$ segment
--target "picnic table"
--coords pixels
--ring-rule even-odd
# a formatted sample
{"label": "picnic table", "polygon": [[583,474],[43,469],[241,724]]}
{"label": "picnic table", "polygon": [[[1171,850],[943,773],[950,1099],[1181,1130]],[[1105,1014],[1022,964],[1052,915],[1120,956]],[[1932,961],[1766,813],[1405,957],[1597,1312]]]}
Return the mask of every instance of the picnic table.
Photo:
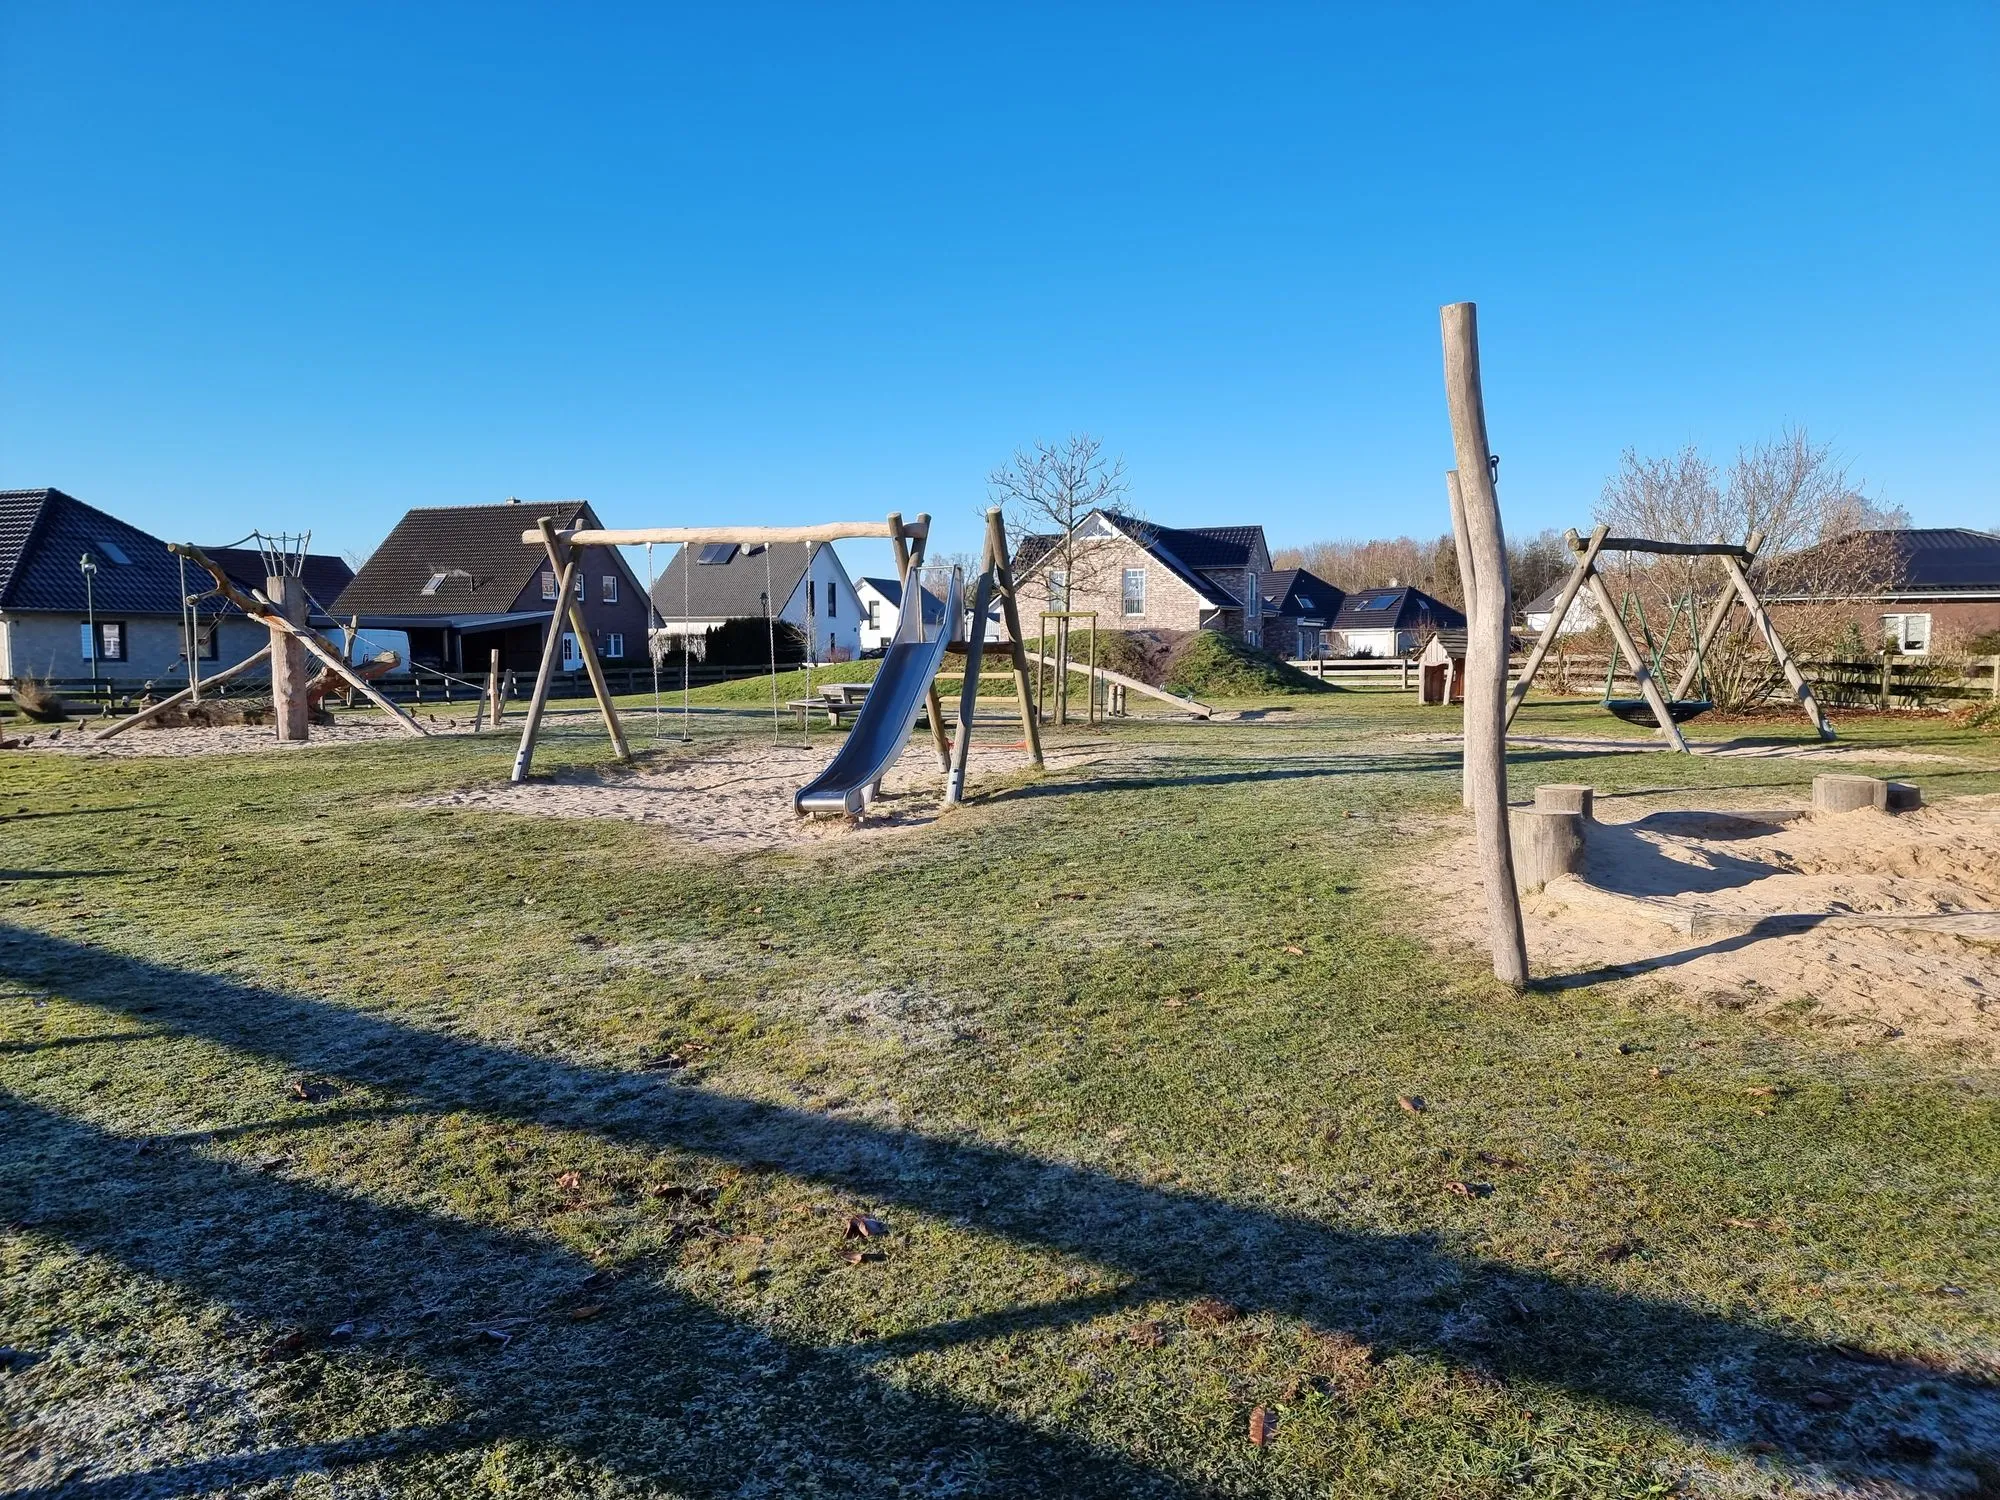
{"label": "picnic table", "polygon": [[842,727],[842,720],[859,714],[867,699],[869,683],[837,683],[824,686],[817,697],[803,698],[789,701],[786,706],[794,713],[798,726],[805,729],[812,714],[823,713],[831,727]]}

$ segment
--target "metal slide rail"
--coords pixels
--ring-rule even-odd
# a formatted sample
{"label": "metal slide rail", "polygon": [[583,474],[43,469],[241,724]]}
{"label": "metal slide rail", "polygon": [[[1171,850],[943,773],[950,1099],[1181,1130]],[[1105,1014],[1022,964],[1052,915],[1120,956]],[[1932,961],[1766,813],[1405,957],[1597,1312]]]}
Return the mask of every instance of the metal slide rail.
{"label": "metal slide rail", "polygon": [[948,644],[961,630],[965,607],[962,571],[953,566],[949,574],[942,617],[928,620],[919,574],[942,569],[919,569],[906,581],[899,625],[861,710],[838,753],[824,771],[794,795],[795,808],[799,813],[860,816],[876,796],[882,777],[903,750],[925,704],[926,691],[945,661]]}

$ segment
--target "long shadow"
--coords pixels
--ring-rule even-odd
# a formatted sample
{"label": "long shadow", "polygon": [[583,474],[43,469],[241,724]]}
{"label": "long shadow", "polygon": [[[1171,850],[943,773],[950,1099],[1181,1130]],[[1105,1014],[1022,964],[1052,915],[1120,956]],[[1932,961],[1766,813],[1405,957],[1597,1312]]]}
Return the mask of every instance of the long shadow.
{"label": "long shadow", "polygon": [[[2000,1433],[2000,1391],[1985,1378],[1879,1358],[1693,1306],[1564,1280],[1551,1273],[1445,1252],[1426,1236],[1357,1231],[983,1145],[822,1115],[443,1035],[377,1015],[111,953],[18,927],[0,926],[0,970],[44,983],[59,979],[67,996],[301,1069],[351,1079],[389,1093],[411,1113],[468,1111],[636,1146],[707,1154],[973,1225],[1024,1244],[1090,1260],[1159,1295],[1207,1295],[1359,1336],[1384,1353],[1404,1351],[1464,1364],[1509,1380],[1541,1381],[1655,1419],[1701,1439],[1769,1444],[1791,1461],[1867,1467],[1882,1430],[1851,1419],[1857,1410],[1886,1414],[1919,1383],[1972,1412],[1967,1430]],[[291,1184],[264,1186],[338,1226],[342,1261],[362,1278],[405,1287],[422,1238],[480,1237],[492,1260],[530,1264],[506,1274],[533,1279],[583,1270],[547,1247]],[[122,1257],[156,1275],[199,1283],[206,1295],[248,1297],[232,1245],[257,1243],[272,1261],[269,1300],[318,1261],[323,1249],[299,1250],[289,1214],[228,1212],[212,1237],[214,1264],[179,1266],[188,1238],[172,1237],[172,1254],[145,1236],[163,1223],[43,1225]],[[727,1358],[674,1342],[659,1354],[662,1380],[694,1362],[704,1381],[742,1381],[768,1350],[809,1365],[838,1356],[782,1342],[655,1289],[644,1337],[669,1338],[652,1323],[700,1322]],[[1130,1463],[945,1402],[924,1420],[988,1423],[977,1443],[1110,1477],[1106,1492],[1143,1493],[1168,1482]],[[15,1183],[33,1196],[58,1192],[72,1154],[101,1177],[130,1179],[150,1169],[125,1146],[108,1157],[90,1128],[50,1117],[36,1131],[54,1143]],[[867,1473],[909,1475],[907,1451],[887,1420],[855,1441]],[[1829,1386],[1854,1398],[1849,1413],[1817,1409],[1787,1394]],[[620,1393],[592,1387],[600,1370],[573,1374],[576,1400],[610,1411]],[[735,1461],[717,1451],[718,1472],[682,1475],[696,1489],[716,1488]],[[224,1171],[181,1154],[172,1157],[196,1177]],[[23,1131],[10,1129],[1,1147],[19,1164]],[[546,1418],[524,1410],[519,1431],[549,1431]],[[146,1194],[122,1194],[120,1206],[154,1201]],[[446,1283],[460,1299],[470,1294],[461,1277]]]}
{"label": "long shadow", "polygon": [[66,880],[116,877],[131,874],[130,870],[118,869],[33,870],[15,869],[0,869],[0,883],[7,883],[42,880]]}
{"label": "long shadow", "polygon": [[1127,771],[1114,767],[1087,767],[1083,773],[1060,778],[1048,777],[1018,786],[1002,788],[980,798],[990,803],[1095,793],[1197,786],[1220,786],[1384,774],[1418,774],[1457,768],[1459,758],[1425,754],[1387,757],[1329,757],[1307,763],[1260,763],[1247,756],[1229,769],[1145,771],[1142,767]]}

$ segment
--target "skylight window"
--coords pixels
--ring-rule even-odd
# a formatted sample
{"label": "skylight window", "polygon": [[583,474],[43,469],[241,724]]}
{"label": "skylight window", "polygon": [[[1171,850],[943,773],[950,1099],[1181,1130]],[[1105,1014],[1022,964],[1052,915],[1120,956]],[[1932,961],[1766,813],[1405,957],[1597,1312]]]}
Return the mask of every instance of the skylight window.
{"label": "skylight window", "polygon": [[711,543],[702,546],[696,557],[696,565],[724,565],[730,562],[738,549],[738,545],[731,543]]}
{"label": "skylight window", "polygon": [[1395,603],[1399,596],[1396,592],[1375,594],[1362,606],[1366,610],[1383,610],[1389,608]]}
{"label": "skylight window", "polygon": [[420,592],[425,596],[431,596],[436,594],[449,575],[446,571],[440,571],[434,573],[423,586]]}
{"label": "skylight window", "polygon": [[131,565],[131,558],[114,542],[99,538],[94,543],[97,550],[108,560],[114,564],[127,566]]}

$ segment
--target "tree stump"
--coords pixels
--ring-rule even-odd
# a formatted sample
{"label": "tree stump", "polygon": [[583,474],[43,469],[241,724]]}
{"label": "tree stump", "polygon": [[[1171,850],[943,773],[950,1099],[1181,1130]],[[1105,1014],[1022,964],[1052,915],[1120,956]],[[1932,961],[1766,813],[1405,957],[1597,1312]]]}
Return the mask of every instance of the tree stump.
{"label": "tree stump", "polygon": [[1594,819],[1594,789],[1584,784],[1544,784],[1536,788],[1534,807],[1539,811],[1576,813],[1587,821]]}
{"label": "tree stump", "polygon": [[1521,891],[1535,891],[1560,875],[1578,873],[1583,868],[1585,841],[1585,817],[1577,811],[1530,808],[1512,810],[1511,825],[1516,884]]}
{"label": "tree stump", "polygon": [[1813,778],[1812,806],[1815,813],[1844,813],[1877,806],[1884,783],[1876,778],[1850,774],[1819,774]]}

